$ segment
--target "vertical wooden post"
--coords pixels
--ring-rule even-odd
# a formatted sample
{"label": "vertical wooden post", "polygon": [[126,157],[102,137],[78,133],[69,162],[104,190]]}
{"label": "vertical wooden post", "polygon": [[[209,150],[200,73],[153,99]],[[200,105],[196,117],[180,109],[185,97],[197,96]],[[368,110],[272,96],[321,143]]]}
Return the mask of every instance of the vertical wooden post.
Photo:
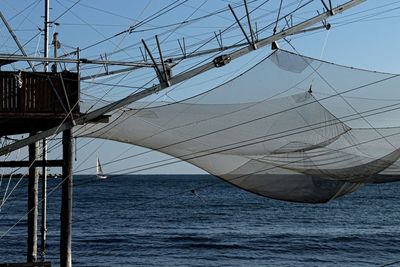
{"label": "vertical wooden post", "polygon": [[47,227],[46,223],[47,217],[47,169],[46,165],[47,157],[47,141],[45,137],[42,142],[43,143],[42,152],[42,158],[43,162],[42,171],[42,212],[41,233],[41,256],[43,262],[45,260],[46,250],[46,239]]}
{"label": "vertical wooden post", "polygon": [[[47,227],[46,223],[47,211],[47,177],[45,161],[47,160],[47,143],[46,138],[43,138],[43,153],[42,157],[43,161],[42,176],[42,213],[41,236],[41,257],[43,262],[45,260],[46,248],[46,239]],[[49,30],[50,8],[50,0],[45,0],[44,3],[44,57],[48,59],[49,53]],[[44,72],[48,72],[48,63],[47,60],[44,64]]]}
{"label": "vertical wooden post", "polygon": [[[39,176],[37,170],[37,168],[33,166],[29,168],[28,194],[28,218],[27,223],[28,229],[27,252],[27,262],[35,262],[37,259],[37,229],[38,207],[38,184]],[[37,159],[38,155],[38,143],[36,143],[29,145],[29,158],[30,166]]]}
{"label": "vertical wooden post", "polygon": [[64,164],[62,168],[63,173],[62,177],[63,181],[62,186],[61,221],[60,246],[60,267],[71,267],[72,265],[71,234],[72,236],[72,185],[73,187],[72,168],[73,157],[72,148],[72,130],[68,129],[63,132],[63,154]]}

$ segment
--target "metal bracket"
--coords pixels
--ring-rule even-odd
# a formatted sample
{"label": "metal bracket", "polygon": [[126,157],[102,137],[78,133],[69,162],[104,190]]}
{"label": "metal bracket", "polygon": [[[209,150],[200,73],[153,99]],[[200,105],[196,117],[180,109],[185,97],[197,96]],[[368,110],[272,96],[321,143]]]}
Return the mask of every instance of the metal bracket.
{"label": "metal bracket", "polygon": [[325,9],[329,11],[332,17],[334,14],[334,9],[333,9],[331,0],[327,0],[329,1],[329,6],[326,4],[324,0],[321,0],[322,4],[324,5]]}
{"label": "metal bracket", "polygon": [[214,34],[216,39],[221,50],[222,49],[223,49],[222,34],[221,30],[220,30],[218,35],[215,31]]}
{"label": "metal bracket", "polygon": [[216,68],[218,68],[226,65],[231,62],[231,57],[228,55],[221,55],[213,59],[213,63]]}
{"label": "metal bracket", "polygon": [[331,24],[326,21],[328,20],[322,20],[323,27],[327,30],[330,30],[331,28]]}
{"label": "metal bracket", "polygon": [[[108,57],[106,52],[104,55],[104,59],[102,54],[100,54],[100,56],[101,60],[104,61],[108,61]],[[103,66],[105,70],[105,73],[108,74],[109,74],[109,72],[108,65],[105,63],[104,62]]]}
{"label": "metal bracket", "polygon": [[292,14],[289,19],[286,17],[284,17],[286,24],[287,27],[289,28],[293,26],[293,19]]}
{"label": "metal bracket", "polygon": [[[142,38],[142,42],[145,48],[151,59],[158,78],[160,82],[166,85],[166,87],[170,86],[169,77],[168,79],[168,74],[166,71],[166,66],[164,62],[163,61],[160,48],[159,48],[160,54],[160,60],[162,61],[163,73],[161,71],[159,68],[159,67],[152,54],[144,40]],[[157,46],[159,47],[159,44],[157,36],[156,35]]]}
{"label": "metal bracket", "polygon": [[246,15],[248,22],[249,30],[251,38],[252,45],[254,50],[258,48],[257,47],[254,39],[254,33],[252,27],[251,21],[250,18],[250,14],[248,10],[247,1],[248,0],[244,0],[244,4],[246,13]]}
{"label": "metal bracket", "polygon": [[139,47],[140,52],[142,56],[144,62],[147,62],[147,54],[145,49],[144,53],[141,47]]}
{"label": "metal bracket", "polygon": [[277,42],[275,41],[271,43],[271,50],[275,50],[279,49],[279,46]]}
{"label": "metal bracket", "polygon": [[[168,68],[163,59],[163,57],[159,41],[157,34],[156,37],[155,35],[158,51],[159,51],[160,59],[162,65],[163,73],[162,72],[164,81],[168,87],[169,85],[170,87],[170,83],[169,81],[171,74],[171,68],[168,64]],[[157,67],[158,69],[158,66]]]}
{"label": "metal bracket", "polygon": [[178,38],[178,43],[180,47],[183,57],[186,58],[186,46],[184,36],[182,39],[182,45],[181,43],[179,39]]}

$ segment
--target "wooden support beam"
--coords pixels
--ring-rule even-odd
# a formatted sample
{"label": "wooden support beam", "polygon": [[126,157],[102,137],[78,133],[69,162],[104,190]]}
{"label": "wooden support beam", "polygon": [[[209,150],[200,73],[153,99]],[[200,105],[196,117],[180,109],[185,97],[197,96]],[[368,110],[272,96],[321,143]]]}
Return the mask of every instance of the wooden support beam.
{"label": "wooden support beam", "polygon": [[104,115],[97,117],[90,121],[90,123],[108,123],[109,121],[109,117],[110,119],[111,115]]}
{"label": "wooden support beam", "polygon": [[63,179],[62,184],[61,215],[60,244],[60,267],[72,267],[72,251],[71,247],[72,239],[72,191],[73,187],[72,166],[73,161],[72,144],[72,129],[67,130],[63,131],[63,157],[64,161],[62,179]]}
{"label": "wooden support beam", "polygon": [[[38,208],[38,185],[39,175],[36,167],[32,166],[29,170],[28,191],[28,215],[27,224],[28,228],[27,249],[27,262],[29,263],[36,262],[37,258],[37,230]],[[38,142],[29,145],[29,162],[34,162],[38,157]]]}
{"label": "wooden support beam", "polygon": [[[10,168],[25,167],[29,167],[32,163],[33,162],[27,161],[2,161],[4,162],[0,162],[0,168]],[[63,160],[46,160],[44,164],[42,160],[36,160],[33,164],[33,167],[41,167],[41,166],[45,165],[47,167],[62,167],[63,163]]]}
{"label": "wooden support beam", "polygon": [[46,163],[47,159],[47,140],[45,137],[42,141],[42,163],[44,164],[41,164],[42,168],[42,174],[41,178],[42,184],[41,189],[42,193],[41,204],[41,220],[42,218],[41,225],[41,240],[40,249],[41,257],[41,261],[44,261],[46,256],[46,247],[47,225],[47,167],[45,163]]}

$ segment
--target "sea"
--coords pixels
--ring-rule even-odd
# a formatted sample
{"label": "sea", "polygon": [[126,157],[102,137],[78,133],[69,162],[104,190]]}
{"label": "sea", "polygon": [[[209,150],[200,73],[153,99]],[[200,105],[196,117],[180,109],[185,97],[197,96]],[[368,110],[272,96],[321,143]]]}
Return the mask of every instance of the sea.
{"label": "sea", "polygon": [[[400,183],[364,185],[356,192],[325,204],[302,204],[283,202],[262,197],[246,192],[208,175],[118,175],[101,181],[89,176],[74,176],[74,188],[72,252],[74,266],[274,266],[400,266]],[[27,224],[25,215],[27,207],[26,180],[22,180],[2,207],[0,213],[0,263],[26,261]],[[46,258],[54,266],[59,266],[60,187],[61,179],[49,179],[49,185]],[[0,190],[0,198],[4,195],[9,180],[3,178]],[[17,183],[18,179],[11,179],[8,191]],[[43,254],[39,251],[39,260]]]}

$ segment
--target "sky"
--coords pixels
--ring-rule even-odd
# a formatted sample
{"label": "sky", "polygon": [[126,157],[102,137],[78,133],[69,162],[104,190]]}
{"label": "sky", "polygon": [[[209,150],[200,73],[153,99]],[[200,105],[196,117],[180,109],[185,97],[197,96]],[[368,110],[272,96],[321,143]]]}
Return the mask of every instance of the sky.
{"label": "sky", "polygon": [[[144,50],[141,39],[145,40],[152,52],[158,57],[154,35],[159,35],[162,49],[166,56],[181,56],[178,40],[182,43],[184,37],[188,51],[195,49],[205,40],[213,39],[202,49],[218,47],[218,43],[212,36],[235,22],[233,16],[228,10],[202,20],[180,25],[176,23],[204,16],[232,5],[239,17],[245,15],[241,1],[213,0],[170,0],[136,1],[50,0],[51,9],[50,20],[57,22],[51,25],[50,33],[58,32],[62,47],[58,53],[69,53],[79,46],[82,50],[81,57],[93,59],[107,58],[111,60],[143,60],[140,48]],[[400,1],[389,1],[369,0],[349,11],[331,18],[328,22],[332,24],[331,30],[306,33],[289,39],[299,53],[334,63],[365,69],[394,73],[400,73],[399,54],[398,46],[400,37],[396,32],[400,24]],[[84,174],[94,174],[96,158],[100,156],[105,173],[119,173],[122,169],[168,158],[168,156],[155,152],[133,157],[147,151],[143,148],[111,141],[78,138],[76,156],[77,160],[74,164],[75,173]],[[44,1],[10,0],[0,0],[1,11],[15,30],[16,34],[30,55],[43,55],[43,38],[40,31],[43,26]],[[142,70],[126,76],[118,76],[107,79],[89,79],[81,84],[83,100],[95,103],[100,98],[104,101],[112,101],[127,95],[139,87],[156,83],[153,70]],[[247,57],[220,73],[212,72],[183,85],[167,90],[169,94],[153,96],[153,99],[168,101],[185,98],[210,88],[237,75],[270,53],[269,48],[257,50]],[[248,1],[253,24],[261,28],[275,20],[280,1]],[[205,172],[184,162],[139,172],[143,173],[184,174]],[[2,23],[0,33],[1,53],[16,53],[16,47]],[[297,22],[315,15],[317,11],[322,9],[321,1],[315,1],[298,13],[293,19]],[[222,39],[225,45],[234,43],[244,37],[238,28],[224,33]],[[83,77],[105,72],[105,67],[84,66],[82,70]],[[282,15],[307,1],[283,1]],[[200,63],[203,58],[184,63],[177,72]],[[59,158],[62,152],[59,148],[50,153],[50,158]],[[279,45],[285,49],[292,49],[282,40]],[[124,157],[130,158],[111,164],[106,163]],[[269,36],[271,30],[260,33],[261,37]],[[59,66],[73,71],[75,66]],[[27,68],[23,65],[14,65],[15,69]],[[107,83],[107,86],[97,86],[96,82]],[[332,0],[334,5],[346,2]],[[278,29],[284,26],[278,23]],[[247,26],[245,18],[242,23]],[[61,172],[55,168],[54,173]],[[111,66],[109,70],[117,69]]]}

